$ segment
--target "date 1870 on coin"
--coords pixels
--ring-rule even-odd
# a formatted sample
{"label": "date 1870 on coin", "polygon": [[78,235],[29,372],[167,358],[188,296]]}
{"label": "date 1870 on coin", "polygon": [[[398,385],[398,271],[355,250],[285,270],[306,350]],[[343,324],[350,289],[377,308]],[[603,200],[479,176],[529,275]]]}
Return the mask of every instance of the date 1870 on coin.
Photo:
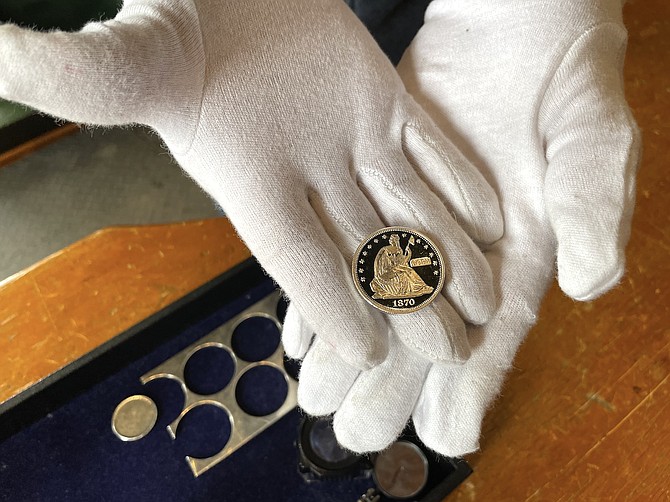
{"label": "date 1870 on coin", "polygon": [[388,227],[379,230],[364,240],[355,253],[352,263],[352,275],[359,293],[373,306],[387,313],[407,313],[414,312],[430,304],[441,290],[444,282],[444,265],[442,257],[437,247],[428,237],[414,230],[404,227]]}

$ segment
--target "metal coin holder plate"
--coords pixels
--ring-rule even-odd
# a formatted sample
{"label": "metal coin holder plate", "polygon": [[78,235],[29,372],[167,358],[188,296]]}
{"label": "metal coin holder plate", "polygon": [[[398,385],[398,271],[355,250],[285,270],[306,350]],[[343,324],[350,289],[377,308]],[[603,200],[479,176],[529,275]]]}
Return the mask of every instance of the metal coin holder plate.
{"label": "metal coin holder plate", "polygon": [[[279,291],[275,291],[216,329],[142,376],[140,380],[143,384],[161,378],[176,380],[180,385],[185,397],[183,408],[178,417],[166,427],[172,439],[176,439],[179,423],[190,410],[202,405],[213,405],[222,409],[227,413],[231,427],[230,437],[224,447],[217,453],[207,458],[185,457],[195,477],[213,467],[292,410],[297,404],[297,383],[285,370],[283,362],[283,348],[280,342],[272,354],[264,360],[251,362],[241,359],[232,348],[232,337],[235,330],[242,322],[255,317],[265,318],[275,323],[280,332],[282,327],[277,315],[277,308],[281,295]],[[235,395],[236,386],[240,378],[249,370],[261,366],[270,366],[282,373],[287,385],[287,395],[282,405],[272,413],[264,416],[254,416],[247,413],[240,407]],[[190,357],[200,350],[208,347],[215,347],[225,350],[231,356],[234,366],[234,372],[231,380],[224,388],[213,394],[207,395],[197,394],[188,388],[184,374],[185,367]]]}

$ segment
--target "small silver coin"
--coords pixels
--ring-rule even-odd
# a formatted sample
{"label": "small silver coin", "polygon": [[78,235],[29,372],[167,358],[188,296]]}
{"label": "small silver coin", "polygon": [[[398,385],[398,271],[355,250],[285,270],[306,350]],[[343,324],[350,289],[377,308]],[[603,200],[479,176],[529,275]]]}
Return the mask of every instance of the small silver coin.
{"label": "small silver coin", "polygon": [[112,417],[112,430],[117,437],[124,441],[135,441],[140,439],[147,435],[155,425],[158,416],[158,412],[155,402],[148,397],[143,395],[133,395],[123,400],[116,408]]}
{"label": "small silver coin", "polygon": [[363,298],[376,308],[390,314],[415,312],[429,305],[441,291],[444,283],[444,261],[437,247],[427,236],[412,229],[404,227],[387,227],[374,232],[363,241],[354,254],[352,262],[352,276],[357,289]]}
{"label": "small silver coin", "polygon": [[408,441],[400,441],[394,443],[386,450],[380,453],[374,462],[373,476],[378,489],[387,496],[394,499],[405,499],[414,497],[425,487],[429,472],[428,461],[425,455],[417,445]]}

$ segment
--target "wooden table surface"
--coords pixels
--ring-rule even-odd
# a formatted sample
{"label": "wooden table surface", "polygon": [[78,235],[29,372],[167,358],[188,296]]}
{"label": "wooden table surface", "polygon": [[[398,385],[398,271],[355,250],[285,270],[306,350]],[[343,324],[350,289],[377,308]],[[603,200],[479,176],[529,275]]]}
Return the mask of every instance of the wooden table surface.
{"label": "wooden table surface", "polygon": [[[668,312],[670,277],[670,226],[667,165],[670,160],[670,5],[664,0],[636,0],[625,6],[625,19],[630,35],[625,76],[628,99],[644,135],[644,155],[638,179],[638,201],[628,253],[627,275],[615,290],[597,301],[581,304],[566,298],[554,284],[544,301],[539,321],[522,347],[500,397],[484,422],[481,452],[468,458],[475,472],[448,500],[514,501],[525,500],[670,500],[670,317]],[[249,256],[225,219],[160,226],[105,229],[0,284],[0,403]]]}

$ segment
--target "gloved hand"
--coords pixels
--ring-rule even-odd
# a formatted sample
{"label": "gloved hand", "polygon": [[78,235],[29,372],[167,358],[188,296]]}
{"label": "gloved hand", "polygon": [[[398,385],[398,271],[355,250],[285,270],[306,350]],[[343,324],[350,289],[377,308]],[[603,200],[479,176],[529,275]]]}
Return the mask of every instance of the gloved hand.
{"label": "gloved hand", "polygon": [[[302,314],[340,356],[356,368],[368,368],[386,358],[389,326],[422,354],[436,360],[461,363],[470,355],[463,320],[482,323],[493,313],[495,303],[490,268],[471,238],[490,243],[501,236],[502,222],[494,191],[424,114],[406,92],[396,72],[359,21],[340,0],[299,1],[127,0],[114,20],[89,24],[77,33],[38,33],[10,25],[0,26],[0,96],[68,120],[101,125],[144,123],[157,131],[178,163],[220,204],[254,255],[279,283]],[[450,258],[449,286],[433,305],[408,322],[397,317],[390,323],[360,298],[354,288],[349,265],[354,248],[368,233],[401,220],[432,236]]]}
{"label": "gloved hand", "polygon": [[[392,442],[412,414],[417,433],[427,446],[447,456],[459,456],[477,449],[483,415],[498,392],[520,344],[535,321],[540,304],[558,261],[558,280],[565,293],[578,300],[591,300],[615,285],[624,271],[624,249],[629,236],[640,143],[639,134],[623,94],[622,69],[626,40],[619,0],[589,1],[574,0],[548,1],[435,0],[428,9],[425,24],[400,62],[399,71],[408,89],[447,135],[472,159],[499,193],[505,224],[504,237],[484,253],[493,270],[500,306],[493,319],[483,326],[467,329],[473,356],[460,368],[431,364],[393,342],[388,360],[363,374],[335,357],[318,338],[304,360],[298,402],[310,413],[335,413],[334,429],[341,444],[358,452],[381,449]],[[310,333],[289,318],[286,347],[306,346]]]}

